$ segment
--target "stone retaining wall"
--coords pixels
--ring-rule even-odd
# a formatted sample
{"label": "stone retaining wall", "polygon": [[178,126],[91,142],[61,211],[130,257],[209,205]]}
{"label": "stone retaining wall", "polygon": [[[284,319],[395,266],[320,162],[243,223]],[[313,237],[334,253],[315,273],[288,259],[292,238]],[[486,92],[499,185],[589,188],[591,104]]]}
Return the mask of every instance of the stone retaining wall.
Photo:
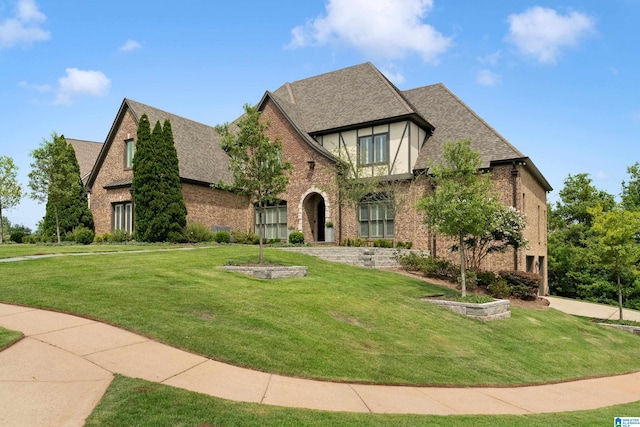
{"label": "stone retaining wall", "polygon": [[438,305],[445,307],[457,313],[476,319],[486,321],[503,319],[511,317],[510,306],[510,300],[497,300],[486,303],[473,303],[423,298],[423,300]]}

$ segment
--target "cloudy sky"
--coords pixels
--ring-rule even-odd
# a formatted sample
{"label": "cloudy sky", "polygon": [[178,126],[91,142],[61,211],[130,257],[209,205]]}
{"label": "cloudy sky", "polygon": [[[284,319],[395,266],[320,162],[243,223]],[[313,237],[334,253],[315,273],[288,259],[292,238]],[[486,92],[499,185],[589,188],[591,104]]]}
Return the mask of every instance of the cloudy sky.
{"label": "cloudy sky", "polygon": [[[640,54],[640,0],[564,0],[560,1],[466,0],[300,0],[224,2],[185,0],[177,7],[149,1],[0,0],[0,155],[10,155],[20,167],[20,178],[26,188],[31,159],[28,154],[53,132],[72,138],[104,142],[123,98],[127,97],[211,125],[232,120],[241,113],[243,104],[258,102],[266,90],[274,90],[282,84],[371,60],[402,90],[442,82],[534,162],[556,190],[549,197],[554,201],[568,174],[589,173],[598,187],[618,196],[621,181],[627,178],[626,168],[640,159]],[[33,227],[44,216],[44,207],[25,197],[20,206],[5,214],[11,221]]]}

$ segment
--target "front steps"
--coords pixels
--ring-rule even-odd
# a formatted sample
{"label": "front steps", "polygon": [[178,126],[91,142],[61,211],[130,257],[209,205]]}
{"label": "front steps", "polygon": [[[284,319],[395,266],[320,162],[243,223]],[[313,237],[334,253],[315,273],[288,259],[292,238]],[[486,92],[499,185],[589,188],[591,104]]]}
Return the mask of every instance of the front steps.
{"label": "front steps", "polygon": [[325,246],[321,247],[317,246],[311,247],[283,247],[278,249],[315,256],[322,259],[335,262],[368,268],[385,269],[390,269],[399,268],[400,266],[394,258],[394,254],[408,252],[408,250],[402,250],[387,248],[353,247],[347,247]]}

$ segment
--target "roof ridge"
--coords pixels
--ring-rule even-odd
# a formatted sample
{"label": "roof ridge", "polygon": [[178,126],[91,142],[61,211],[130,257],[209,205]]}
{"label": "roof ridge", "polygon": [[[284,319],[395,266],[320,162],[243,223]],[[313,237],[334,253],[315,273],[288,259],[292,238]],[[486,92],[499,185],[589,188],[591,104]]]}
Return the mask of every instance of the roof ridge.
{"label": "roof ridge", "polygon": [[401,93],[400,89],[395,86],[381,71],[370,62],[365,62],[367,63],[361,65],[369,65],[382,80],[392,91],[394,94],[410,113],[414,113],[418,114],[417,110],[413,106]]}
{"label": "roof ridge", "polygon": [[72,140],[80,142],[92,143],[99,144],[103,144],[102,142],[86,140],[84,139],[73,138],[69,138],[65,137],[65,140],[70,141],[68,140]]}
{"label": "roof ridge", "polygon": [[[151,105],[140,102],[129,98],[125,98],[125,103],[130,101],[140,105],[141,106],[151,108],[158,111],[187,121],[205,126],[215,129],[215,126],[209,125],[174,113],[169,112],[169,111],[158,108]],[[131,110],[134,115],[137,113],[131,108]],[[139,121],[139,116],[135,118]]]}

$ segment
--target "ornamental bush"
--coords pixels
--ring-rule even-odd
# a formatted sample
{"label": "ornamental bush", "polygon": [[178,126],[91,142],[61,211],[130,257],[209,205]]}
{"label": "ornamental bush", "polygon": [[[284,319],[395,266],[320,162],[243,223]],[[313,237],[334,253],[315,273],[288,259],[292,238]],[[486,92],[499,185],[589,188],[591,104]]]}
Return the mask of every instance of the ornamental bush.
{"label": "ornamental bush", "polygon": [[189,242],[192,243],[210,242],[214,240],[214,233],[209,228],[204,225],[200,223],[189,223],[184,230],[184,234]]}
{"label": "ornamental bush", "polygon": [[12,241],[16,243],[23,243],[23,240],[25,236],[24,232],[20,231],[15,231],[10,234],[10,241]]}
{"label": "ornamental bush", "polygon": [[95,235],[93,231],[87,228],[83,227],[76,227],[73,231],[74,239],[76,243],[81,244],[87,245],[93,243]]}
{"label": "ornamental bush", "polygon": [[289,234],[289,243],[294,244],[303,244],[304,242],[304,236],[302,232],[298,231],[295,231]]}
{"label": "ornamental bush", "polygon": [[507,283],[510,289],[510,294],[518,298],[526,300],[531,300],[537,297],[539,287],[542,279],[540,275],[521,271],[511,270],[507,271],[501,271],[499,274]]}
{"label": "ornamental bush", "polygon": [[225,231],[219,231],[215,234],[214,241],[218,243],[230,243],[230,238],[231,236],[229,232]]}

